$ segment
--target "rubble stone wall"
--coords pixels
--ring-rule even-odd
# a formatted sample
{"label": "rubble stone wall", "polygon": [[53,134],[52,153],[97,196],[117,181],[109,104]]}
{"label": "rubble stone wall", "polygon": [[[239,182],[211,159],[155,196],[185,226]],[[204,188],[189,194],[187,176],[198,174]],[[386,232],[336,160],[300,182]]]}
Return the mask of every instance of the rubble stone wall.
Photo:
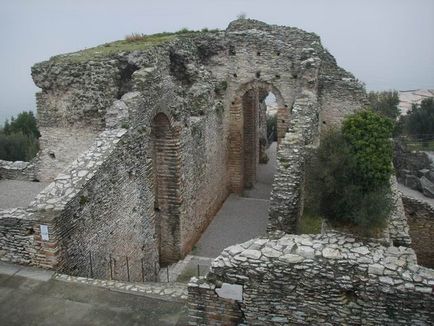
{"label": "rubble stone wall", "polygon": [[51,241],[56,256],[51,267],[72,275],[102,278],[128,279],[137,281],[146,280],[154,280],[155,272],[158,266],[153,265],[158,262],[154,239],[154,221],[153,200],[145,200],[153,195],[148,182],[149,178],[150,162],[142,150],[139,139],[121,129],[109,130],[99,135],[94,145],[67,169],[64,173],[57,176],[54,182],[38,195],[30,207],[34,211],[40,224],[48,223],[52,229]]}
{"label": "rubble stone wall", "polygon": [[27,181],[33,181],[36,179],[35,168],[35,162],[10,161],[0,160],[0,179],[7,179]]}
{"label": "rubble stone wall", "polygon": [[[276,240],[264,239],[253,239],[245,243],[226,248],[212,264],[210,272],[205,279],[193,279],[189,285],[189,314],[194,325],[235,325],[240,322],[250,325],[298,324],[320,325],[329,324],[355,324],[374,325],[383,324],[406,325],[412,324],[429,325],[434,319],[434,297],[432,287],[434,283],[434,271],[417,265],[414,250],[404,247],[384,247],[377,243],[363,243],[350,236],[337,233],[330,233],[322,235],[286,235]],[[224,283],[242,285],[242,300],[237,302],[239,309],[216,291]],[[231,307],[227,315],[220,315],[220,307],[225,304]],[[237,316],[238,320],[227,321],[229,316]]]}
{"label": "rubble stone wall", "polygon": [[[271,216],[273,229],[291,230],[298,209],[299,191],[302,187],[303,148],[315,142],[319,132],[319,117],[323,100],[319,96],[328,96],[341,115],[363,104],[364,88],[355,80],[341,82],[352,75],[337,67],[336,62],[321,45],[319,36],[295,28],[269,25],[257,21],[244,19],[232,22],[226,31],[202,32],[161,37],[161,41],[128,44],[136,50],[121,50],[123,41],[52,58],[33,67],[32,74],[35,84],[42,89],[38,96],[38,119],[42,134],[38,168],[40,180],[54,180],[53,186],[40,196],[33,207],[40,221],[52,225],[54,241],[47,247],[39,241],[38,248],[56,257],[43,261],[75,275],[92,273],[107,278],[107,254],[145,259],[146,271],[150,278],[159,262],[157,243],[161,236],[156,229],[160,221],[154,193],[159,181],[153,164],[155,147],[152,138],[152,122],[158,113],[165,114],[175,132],[176,153],[167,158],[174,162],[167,166],[176,177],[171,182],[170,200],[177,207],[168,231],[180,242],[171,247],[179,251],[174,256],[181,257],[190,251],[229,193],[235,191],[234,180],[244,180],[245,166],[250,165],[252,177],[258,159],[259,131],[245,132],[244,109],[233,115],[231,110],[247,92],[258,95],[250,104],[255,107],[251,114],[260,119],[258,98],[271,92],[275,95],[278,107],[279,169],[273,189]],[[118,144],[92,148],[80,156],[94,141],[106,144],[104,139],[120,128],[129,130]],[[241,156],[234,160],[234,153],[243,153],[247,143],[257,150],[251,159]],[[65,167],[79,156],[78,160],[70,167]],[[97,265],[90,272],[91,260]],[[131,240],[128,246],[121,238]],[[333,94],[327,95],[327,89],[333,90]],[[344,106],[350,102],[352,106],[348,109]]]}
{"label": "rubble stone wall", "polygon": [[52,127],[40,127],[41,136],[39,139],[40,149],[35,160],[36,172],[35,170],[36,177],[39,181],[46,182],[50,182],[54,180],[57,175],[65,169],[84,152],[89,148],[94,141],[98,133],[93,130],[82,128]]}
{"label": "rubble stone wall", "polygon": [[417,199],[405,196],[402,197],[409,226],[410,227],[409,232],[412,239],[412,247],[416,252],[418,263],[423,266],[434,268],[434,207],[427,203]]}
{"label": "rubble stone wall", "polygon": [[21,208],[13,208],[15,209],[0,210],[0,261],[7,261],[22,264],[32,264],[35,252],[34,246],[33,227],[35,223],[33,215]]}

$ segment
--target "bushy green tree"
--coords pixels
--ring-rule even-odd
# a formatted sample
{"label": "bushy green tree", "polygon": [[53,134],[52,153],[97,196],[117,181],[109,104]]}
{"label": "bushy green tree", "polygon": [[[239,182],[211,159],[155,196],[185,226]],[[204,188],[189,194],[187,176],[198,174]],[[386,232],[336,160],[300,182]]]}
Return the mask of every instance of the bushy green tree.
{"label": "bushy green tree", "polygon": [[8,135],[16,133],[21,133],[25,135],[30,137],[39,138],[40,134],[37,126],[36,119],[34,116],[33,112],[29,111],[29,112],[20,112],[15,120],[13,116],[11,119],[11,122],[6,121],[3,129],[5,134]]}
{"label": "bushy green tree", "polygon": [[41,136],[37,127],[36,120],[32,112],[21,112],[15,120],[12,116],[10,123],[7,119],[2,129],[0,129],[0,159],[11,161],[29,161],[36,156],[39,149],[38,138]]}
{"label": "bushy green tree", "polygon": [[392,172],[392,167],[391,163],[393,155],[393,147],[391,141],[392,133],[394,125],[390,119],[382,117],[371,110],[364,110],[348,117],[343,123],[342,134],[349,145],[355,166],[354,177],[360,185],[364,186],[368,189],[375,187],[381,186],[387,183]]}
{"label": "bushy green tree", "polygon": [[0,159],[11,161],[29,161],[36,156],[39,149],[38,143],[36,138],[29,137],[21,133],[14,133],[9,135],[0,134]]}
{"label": "bushy green tree", "polygon": [[398,107],[400,101],[399,96],[397,91],[386,91],[378,92],[372,91],[368,93],[368,98],[370,102],[370,105],[374,111],[374,112],[378,113],[395,121],[398,117],[400,115],[400,111]]}
{"label": "bushy green tree", "polygon": [[423,99],[420,105],[413,104],[412,108],[408,114],[404,118],[404,124],[406,133],[414,138],[421,140],[434,139],[434,98]]}
{"label": "bushy green tree", "polygon": [[322,137],[320,145],[307,165],[306,184],[306,207],[309,211],[326,218],[331,224],[337,227],[348,227],[355,232],[365,235],[369,235],[384,226],[385,221],[390,213],[391,205],[391,197],[389,179],[391,173],[392,147],[390,140],[393,125],[390,119],[386,119],[371,111],[362,111],[347,118],[344,122],[341,130],[328,130]]}

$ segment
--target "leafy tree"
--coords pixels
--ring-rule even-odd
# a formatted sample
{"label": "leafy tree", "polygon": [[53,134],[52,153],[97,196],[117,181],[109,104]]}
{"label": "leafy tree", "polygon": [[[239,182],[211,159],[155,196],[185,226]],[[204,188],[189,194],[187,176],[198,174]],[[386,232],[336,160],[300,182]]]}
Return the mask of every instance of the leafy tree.
{"label": "leafy tree", "polygon": [[37,126],[36,119],[34,116],[33,112],[29,111],[29,112],[20,112],[15,120],[13,116],[11,119],[11,122],[6,121],[3,129],[5,134],[9,135],[15,133],[22,133],[27,136],[32,136],[35,138],[39,138],[40,134]]}
{"label": "leafy tree", "polygon": [[38,143],[36,139],[32,137],[29,137],[21,133],[15,133],[10,135],[0,134],[0,159],[11,161],[30,161],[34,157],[35,157],[39,149]]}
{"label": "leafy tree", "polygon": [[6,120],[2,129],[0,129],[0,159],[11,161],[29,161],[34,157],[35,157],[39,149],[38,138],[41,136],[37,127],[36,120],[32,112],[28,112],[23,112],[18,115],[16,119],[12,117],[10,121]]}
{"label": "leafy tree", "polygon": [[412,108],[408,114],[404,117],[404,121],[405,129],[408,134],[413,137],[421,140],[425,140],[434,138],[434,98],[423,99],[420,105],[413,104]]}
{"label": "leafy tree", "polygon": [[391,209],[391,197],[389,179],[391,173],[392,147],[390,140],[393,124],[390,120],[382,117],[371,111],[361,111],[347,118],[344,122],[341,130],[329,130],[323,136],[319,147],[307,164],[306,185],[306,209],[310,212],[326,218],[335,227],[349,228],[353,231],[365,235],[372,235],[377,230],[383,227]]}
{"label": "leafy tree", "polygon": [[399,96],[397,91],[389,91],[375,92],[373,91],[368,93],[368,98],[370,102],[370,105],[374,111],[378,113],[395,121],[399,117],[400,113],[398,106],[400,101]]}

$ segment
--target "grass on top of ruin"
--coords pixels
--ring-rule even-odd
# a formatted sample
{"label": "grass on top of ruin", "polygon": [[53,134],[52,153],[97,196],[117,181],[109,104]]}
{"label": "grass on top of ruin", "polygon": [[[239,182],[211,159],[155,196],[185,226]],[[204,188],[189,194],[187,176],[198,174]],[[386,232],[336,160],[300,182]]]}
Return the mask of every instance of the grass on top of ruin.
{"label": "grass on top of ruin", "polygon": [[187,37],[199,34],[200,33],[214,33],[220,31],[216,29],[212,30],[205,28],[199,31],[194,31],[185,28],[173,33],[166,32],[148,35],[140,33],[132,33],[126,36],[124,40],[120,40],[100,45],[90,48],[81,50],[76,52],[58,55],[51,58],[56,61],[83,62],[102,58],[106,58],[121,52],[131,52],[139,50],[143,50],[181,37]]}

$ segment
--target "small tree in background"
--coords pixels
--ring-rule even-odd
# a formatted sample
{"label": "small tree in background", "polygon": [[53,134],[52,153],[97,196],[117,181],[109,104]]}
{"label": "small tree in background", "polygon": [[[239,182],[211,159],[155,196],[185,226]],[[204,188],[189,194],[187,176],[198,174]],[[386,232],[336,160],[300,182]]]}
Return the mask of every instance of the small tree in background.
{"label": "small tree in background", "polygon": [[370,105],[375,112],[380,114],[385,117],[387,117],[395,121],[399,117],[400,113],[398,106],[400,101],[399,96],[397,91],[387,91],[377,92],[373,91],[368,93],[368,98],[370,102]]}
{"label": "small tree in background", "polygon": [[411,110],[403,119],[406,133],[413,138],[421,140],[425,140],[434,139],[434,98],[428,98],[423,100],[420,105],[413,104]]}
{"label": "small tree in background", "polygon": [[347,118],[344,122],[341,130],[329,130],[323,136],[319,147],[307,164],[306,185],[306,209],[311,213],[324,217],[335,227],[348,228],[355,232],[365,235],[373,235],[384,226],[391,209],[391,197],[389,179],[392,172],[392,145],[390,141],[393,125],[390,119],[384,118],[374,112],[366,110],[357,113]]}
{"label": "small tree in background", "polygon": [[23,112],[18,115],[16,119],[12,117],[10,122],[6,121],[2,129],[0,129],[0,159],[11,161],[29,161],[36,156],[39,149],[38,139],[40,135],[33,112],[29,111],[30,112]]}

